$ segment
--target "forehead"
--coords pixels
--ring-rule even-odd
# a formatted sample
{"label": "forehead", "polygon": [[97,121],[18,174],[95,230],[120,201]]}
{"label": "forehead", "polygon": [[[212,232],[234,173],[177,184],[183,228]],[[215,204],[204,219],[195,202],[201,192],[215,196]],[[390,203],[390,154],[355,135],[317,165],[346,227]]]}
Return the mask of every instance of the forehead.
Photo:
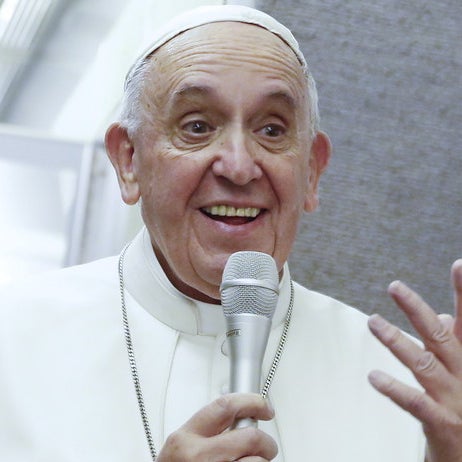
{"label": "forehead", "polygon": [[154,53],[151,59],[149,76],[152,80],[150,87],[156,90],[157,96],[172,89],[193,75],[205,77],[220,72],[243,72],[259,73],[262,77],[275,81],[279,80],[289,86],[297,93],[304,95],[306,88],[306,81],[301,64],[293,51],[281,38],[261,27],[254,25],[236,22],[220,22],[196,27],[180,34],[165,44]]}
{"label": "forehead", "polygon": [[159,48],[157,53],[162,54],[162,50],[166,55],[179,47],[198,51],[197,46],[207,46],[216,47],[215,52],[229,51],[238,48],[243,52],[252,53],[257,52],[258,54],[273,53],[292,61],[301,69],[302,67],[297,58],[294,52],[283,40],[283,39],[260,26],[252,24],[230,21],[225,21],[198,26],[181,33]]}

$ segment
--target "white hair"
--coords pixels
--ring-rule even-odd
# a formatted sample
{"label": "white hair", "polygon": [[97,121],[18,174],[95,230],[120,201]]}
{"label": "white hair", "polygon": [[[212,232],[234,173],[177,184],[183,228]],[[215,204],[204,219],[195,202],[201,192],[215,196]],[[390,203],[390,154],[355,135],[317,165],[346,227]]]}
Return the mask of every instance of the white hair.
{"label": "white hair", "polygon": [[149,114],[147,112],[143,103],[143,99],[145,96],[145,85],[149,72],[150,59],[146,57],[140,64],[133,73],[130,80],[126,83],[122,103],[120,115],[120,124],[126,128],[129,137],[133,137],[141,128],[143,123],[149,120]]}

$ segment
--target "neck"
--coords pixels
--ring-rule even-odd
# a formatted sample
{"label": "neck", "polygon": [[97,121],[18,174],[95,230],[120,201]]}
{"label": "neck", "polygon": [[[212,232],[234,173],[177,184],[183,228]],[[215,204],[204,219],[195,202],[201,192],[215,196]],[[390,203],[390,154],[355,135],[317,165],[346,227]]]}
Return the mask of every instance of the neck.
{"label": "neck", "polygon": [[[207,303],[212,304],[220,305],[222,301],[218,298],[212,297],[189,285],[176,276],[176,275],[171,269],[171,268],[163,254],[153,245],[153,249],[160,264],[163,270],[173,286],[185,295],[198,301]],[[218,287],[217,290],[218,293]]]}

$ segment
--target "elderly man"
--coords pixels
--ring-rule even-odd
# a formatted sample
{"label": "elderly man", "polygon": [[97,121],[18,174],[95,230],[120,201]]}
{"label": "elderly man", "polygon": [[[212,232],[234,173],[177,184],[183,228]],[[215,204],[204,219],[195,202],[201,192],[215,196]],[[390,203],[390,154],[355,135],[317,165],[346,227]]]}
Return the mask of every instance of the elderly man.
{"label": "elderly man", "polygon": [[[117,173],[123,200],[130,205],[140,201],[145,228],[117,259],[111,258],[39,277],[4,295],[0,342],[1,361],[0,380],[2,408],[0,456],[6,461],[193,461],[329,461],[422,462],[426,456],[420,420],[428,440],[428,462],[462,462],[462,261],[453,266],[453,278],[456,291],[456,319],[439,317],[402,283],[391,284],[390,293],[423,337],[422,347],[378,316],[369,318],[370,329],[398,360],[369,333],[365,316],[352,308],[291,282],[287,261],[301,214],[316,209],[318,181],[330,157],[330,141],[318,126],[316,89],[304,58],[290,32],[269,16],[246,7],[209,7],[184,14],[165,27],[128,74],[121,120],[107,129],[106,148]],[[265,383],[267,398],[252,394],[227,394],[228,363],[219,288],[227,257],[239,250],[255,250],[272,255],[280,275],[280,295],[263,365],[264,377],[273,368]],[[236,418],[260,419],[259,428],[229,429]],[[369,374],[372,385],[410,413],[391,404],[370,386],[365,376],[374,368],[385,369],[391,376],[377,371]]]}

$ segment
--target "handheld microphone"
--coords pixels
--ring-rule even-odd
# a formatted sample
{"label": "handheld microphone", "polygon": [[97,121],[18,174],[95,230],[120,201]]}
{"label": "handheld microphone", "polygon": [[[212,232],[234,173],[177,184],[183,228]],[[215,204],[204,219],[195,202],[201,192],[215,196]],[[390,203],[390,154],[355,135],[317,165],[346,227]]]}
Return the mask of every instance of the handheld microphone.
{"label": "handheld microphone", "polygon": [[[239,251],[230,256],[225,266],[220,289],[222,306],[226,322],[227,331],[226,335],[229,348],[230,368],[230,392],[260,393],[262,364],[271,328],[271,324],[278,300],[279,290],[279,279],[275,261],[271,256],[264,253],[251,251]],[[256,420],[250,419],[239,419],[232,428],[241,428],[249,426],[257,426]]]}

